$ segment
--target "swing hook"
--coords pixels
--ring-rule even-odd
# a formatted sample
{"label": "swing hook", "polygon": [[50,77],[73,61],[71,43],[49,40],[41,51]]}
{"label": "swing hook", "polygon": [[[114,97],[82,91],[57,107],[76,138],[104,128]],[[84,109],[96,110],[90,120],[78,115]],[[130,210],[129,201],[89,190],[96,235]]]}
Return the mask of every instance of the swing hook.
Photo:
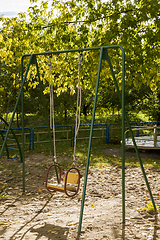
{"label": "swing hook", "polygon": [[[79,61],[78,65],[81,65],[81,63],[83,59],[83,52],[81,51],[79,51]],[[79,49],[81,49],[80,47]]]}
{"label": "swing hook", "polygon": [[52,60],[52,56],[51,54],[48,58],[49,62],[48,66],[50,66],[51,68]]}
{"label": "swing hook", "polygon": [[73,161],[72,166],[75,167],[77,160],[76,162],[75,153],[73,156]]}

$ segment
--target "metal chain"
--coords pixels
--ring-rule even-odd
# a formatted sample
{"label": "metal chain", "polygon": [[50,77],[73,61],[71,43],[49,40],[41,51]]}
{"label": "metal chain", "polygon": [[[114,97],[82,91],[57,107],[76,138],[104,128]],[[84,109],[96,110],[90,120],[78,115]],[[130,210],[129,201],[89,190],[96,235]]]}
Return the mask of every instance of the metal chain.
{"label": "metal chain", "polygon": [[54,162],[57,163],[56,155],[56,151],[55,136],[55,130],[54,115],[54,105],[53,90],[52,74],[52,56],[49,56],[49,83],[50,99],[50,126],[51,130],[53,127],[53,135],[54,151]]}
{"label": "metal chain", "polygon": [[75,155],[76,149],[76,142],[79,129],[80,125],[80,120],[81,104],[81,84],[80,77],[81,63],[83,59],[83,57],[82,53],[79,52],[78,59],[79,59],[78,68],[78,83],[77,98],[77,103],[76,118],[75,130],[74,143],[74,149],[73,162],[73,166],[75,165],[76,159]]}

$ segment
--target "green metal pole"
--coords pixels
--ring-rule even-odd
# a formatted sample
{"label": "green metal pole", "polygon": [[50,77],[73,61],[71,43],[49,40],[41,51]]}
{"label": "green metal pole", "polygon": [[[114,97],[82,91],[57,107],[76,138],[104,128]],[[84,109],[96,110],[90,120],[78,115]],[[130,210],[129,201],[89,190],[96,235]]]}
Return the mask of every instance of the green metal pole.
{"label": "green metal pole", "polygon": [[145,173],[145,172],[141,158],[134,138],[133,132],[131,128],[129,120],[126,114],[126,119],[127,123],[131,136],[135,149],[135,150],[137,154],[137,158],[138,156],[139,161],[143,176],[145,180],[147,187],[150,197],[151,200],[155,211],[157,211],[157,210],[154,200],[149,184],[147,177]]}
{"label": "green metal pole", "polygon": [[[112,45],[108,46],[104,46],[94,47],[88,48],[78,49],[80,48],[76,49],[62,50],[56,51],[44,52],[38,53],[34,53],[35,56],[46,55],[52,55],[56,54],[55,55],[63,53],[74,52],[79,52],[79,51],[81,52],[86,51],[99,50],[103,47],[104,49],[115,48],[121,48],[121,46],[119,45]],[[30,54],[27,54],[23,55],[23,57],[27,57],[32,55]]]}
{"label": "green metal pole", "polygon": [[89,140],[88,153],[86,166],[85,175],[83,191],[82,201],[81,206],[80,217],[79,221],[78,234],[82,233],[81,232],[81,228],[83,215],[84,205],[86,189],[88,175],[89,163],[91,147],[92,140],[93,130],[95,115],[96,106],[98,90],[100,74],[101,66],[102,62],[103,48],[103,46],[100,51],[99,68],[98,66],[97,81],[96,86],[95,97],[93,109],[92,119],[90,131],[90,136]]}
{"label": "green metal pole", "polygon": [[111,70],[112,74],[118,94],[119,95],[122,107],[122,222],[125,222],[125,53],[123,48],[121,46],[120,48],[122,52],[122,100],[120,94],[118,84],[115,77],[113,69],[107,49],[105,49],[104,59],[105,59],[108,61],[110,69]]}
{"label": "green metal pole", "polygon": [[[131,136],[135,149],[135,150],[137,154],[142,172],[143,175],[146,183],[151,200],[155,211],[156,211],[156,207],[151,190],[146,176],[145,172],[140,155],[136,144],[132,130],[130,124],[127,114],[125,110],[125,107],[123,107],[123,115],[125,115],[126,120]],[[118,95],[121,103],[122,103],[122,100],[118,85],[116,79],[112,66],[109,56],[108,57],[108,61],[112,74],[117,90]],[[123,197],[123,223],[125,220],[125,213],[124,208],[125,210],[125,206],[124,191],[123,193],[122,191]],[[125,151],[125,143],[124,136],[123,134],[122,151],[123,157],[124,159]],[[123,170],[122,177],[124,178],[125,170],[125,164],[123,158],[122,160],[122,172]],[[123,186],[124,184],[124,180],[123,178],[122,183],[123,191],[125,186]],[[123,50],[122,52],[122,56],[124,56]],[[123,64],[124,66],[124,63]],[[123,90],[124,92],[124,89]],[[124,98],[124,95],[123,96]],[[124,102],[124,99],[123,100]]]}
{"label": "green metal pole", "polygon": [[[9,153],[8,148],[6,143],[5,145],[7,156],[8,159],[9,157]],[[4,139],[4,137],[2,131],[0,131],[0,134],[2,138],[2,142]]]}
{"label": "green metal pole", "polygon": [[[21,101],[22,117],[22,166],[23,182],[23,192],[25,192],[25,164],[24,149],[24,92],[22,87],[21,96]],[[23,57],[21,60],[21,80],[23,84]]]}
{"label": "green metal pole", "polygon": [[[18,138],[17,139],[16,135],[12,129],[11,127],[10,130],[13,136],[16,141],[19,151],[21,161],[22,163],[22,154],[21,147],[19,143]],[[0,119],[4,122],[8,129],[9,126],[7,122],[0,116]],[[7,144],[5,144],[7,153],[7,157],[9,157],[9,153],[7,148]]]}
{"label": "green metal pole", "polygon": [[125,53],[123,49],[122,50],[122,221],[124,224],[125,220]]}
{"label": "green metal pole", "polygon": [[8,127],[8,130],[7,130],[5,138],[0,152],[0,158],[1,158],[6,142],[11,126],[13,121],[14,117],[17,107],[22,91],[25,81],[26,78],[28,73],[30,64],[32,60],[32,54],[30,57],[30,60],[26,71],[25,76],[22,82],[18,97],[16,102],[12,116]]}

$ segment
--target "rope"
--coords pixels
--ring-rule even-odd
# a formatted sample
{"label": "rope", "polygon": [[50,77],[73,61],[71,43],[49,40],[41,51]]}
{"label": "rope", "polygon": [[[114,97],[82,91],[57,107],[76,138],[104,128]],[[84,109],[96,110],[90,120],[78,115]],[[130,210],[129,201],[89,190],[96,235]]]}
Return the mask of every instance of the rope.
{"label": "rope", "polygon": [[49,84],[50,100],[50,126],[51,130],[53,127],[53,134],[54,150],[54,162],[57,163],[56,156],[56,151],[55,136],[55,130],[54,115],[54,105],[53,90],[52,74],[52,56],[50,56],[49,59]]}
{"label": "rope", "polygon": [[80,120],[81,104],[81,88],[80,75],[81,63],[83,58],[82,53],[79,53],[78,60],[79,58],[78,69],[78,84],[77,99],[77,104],[76,119],[75,129],[74,144],[74,149],[73,162],[73,166],[74,166],[76,161],[75,157],[76,147],[76,141],[78,133],[78,132],[80,125]]}

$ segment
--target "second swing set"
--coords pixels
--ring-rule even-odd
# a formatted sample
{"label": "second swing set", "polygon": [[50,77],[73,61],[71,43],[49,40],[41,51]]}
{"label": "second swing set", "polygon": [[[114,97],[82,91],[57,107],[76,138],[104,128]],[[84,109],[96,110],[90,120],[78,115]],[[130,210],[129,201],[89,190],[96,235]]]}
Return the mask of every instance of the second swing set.
{"label": "second swing set", "polygon": [[49,57],[49,80],[50,102],[50,127],[53,126],[53,133],[54,153],[54,164],[53,164],[48,168],[46,176],[46,189],[51,193],[55,191],[63,192],[69,197],[73,197],[78,193],[80,186],[80,178],[82,177],[79,170],[75,167],[76,161],[75,155],[76,151],[76,139],[77,137],[80,124],[80,120],[81,100],[81,92],[80,75],[80,71],[82,59],[82,55],[83,54],[79,53],[78,74],[78,80],[77,101],[76,122],[76,124],[74,142],[74,147],[73,162],[72,167],[67,170],[66,173],[62,171],[61,167],[57,164],[56,153],[56,147],[55,140],[56,142],[55,133],[54,112],[54,103],[53,92],[52,71],[52,56]]}

